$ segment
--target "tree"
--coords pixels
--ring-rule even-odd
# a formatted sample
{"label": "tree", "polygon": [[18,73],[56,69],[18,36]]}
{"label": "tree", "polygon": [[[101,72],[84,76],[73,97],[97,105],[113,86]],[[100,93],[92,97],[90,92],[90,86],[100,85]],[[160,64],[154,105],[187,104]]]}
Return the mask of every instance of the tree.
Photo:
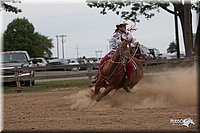
{"label": "tree", "polygon": [[177,51],[177,44],[176,46],[175,42],[171,42],[168,48],[167,49],[167,53],[172,53]]}
{"label": "tree", "polygon": [[22,12],[22,10],[16,7],[9,4],[9,3],[13,2],[11,3],[19,3],[17,2],[21,3],[21,1],[17,0],[2,0],[0,1],[1,7],[2,9],[8,12],[13,12],[17,14],[17,13]]}
{"label": "tree", "polygon": [[28,51],[31,57],[37,57],[41,56],[43,57],[46,53],[48,57],[51,57],[52,54],[51,51],[50,51],[53,46],[52,41],[52,39],[47,39],[49,38],[45,36],[40,34],[37,32],[35,32],[35,29],[32,23],[31,23],[25,18],[19,19],[21,18],[16,18],[18,19],[14,19],[11,23],[9,23],[6,30],[3,35],[3,51],[8,51],[23,50]]}
{"label": "tree", "polygon": [[[183,34],[184,44],[187,58],[193,55],[194,50],[197,46],[196,45],[200,45],[200,42],[195,43],[194,47],[191,39],[192,33],[192,18],[191,9],[195,9],[199,13],[200,9],[198,6],[198,1],[192,3],[192,5],[190,1],[185,1],[184,4],[180,1],[175,1],[171,0],[167,1],[159,1],[155,2],[151,1],[129,0],[117,1],[119,0],[114,1],[106,0],[108,1],[101,0],[95,1],[91,0],[87,0],[87,5],[90,7],[102,8],[101,14],[106,14],[106,10],[110,10],[114,12],[118,15],[121,14],[121,18],[122,18],[126,20],[130,20],[134,22],[134,23],[139,22],[138,17],[138,16],[143,15],[148,19],[154,16],[155,14],[155,9],[158,13],[160,8],[172,14],[176,13],[180,20],[182,28]],[[176,8],[177,12],[175,12],[169,9],[170,4],[171,4]],[[196,32],[198,36],[200,31],[198,27]],[[130,9],[124,8],[126,7],[130,7]]]}

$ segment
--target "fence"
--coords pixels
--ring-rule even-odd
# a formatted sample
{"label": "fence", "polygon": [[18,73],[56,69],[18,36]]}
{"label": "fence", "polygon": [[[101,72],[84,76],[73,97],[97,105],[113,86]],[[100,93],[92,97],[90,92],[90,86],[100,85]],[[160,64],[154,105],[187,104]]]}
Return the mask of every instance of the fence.
{"label": "fence", "polygon": [[[86,68],[87,71],[74,71],[66,73],[63,72],[63,74],[49,75],[48,74],[44,75],[32,76],[34,77],[28,76],[20,76],[19,74],[22,70],[23,69],[18,67],[14,67],[9,71],[14,71],[14,77],[7,77],[3,78],[3,82],[16,82],[17,88],[18,91],[19,89],[20,91],[21,87],[20,81],[30,81],[34,80],[51,79],[67,78],[78,77],[83,77],[88,76],[89,80],[91,80],[92,76],[96,75],[98,70],[93,70],[93,68],[97,68],[99,64],[100,63],[87,63],[89,64],[71,65],[58,65],[41,67],[29,67],[30,71],[36,71],[41,72],[39,71],[57,70],[62,70],[67,71],[65,70],[70,70],[73,68],[78,68],[82,67]],[[165,64],[180,63],[184,62],[185,64],[190,63],[194,64],[193,63],[198,61],[197,59],[191,58],[185,58],[181,59],[168,59],[157,60],[141,61],[144,67],[146,66],[153,65]]]}

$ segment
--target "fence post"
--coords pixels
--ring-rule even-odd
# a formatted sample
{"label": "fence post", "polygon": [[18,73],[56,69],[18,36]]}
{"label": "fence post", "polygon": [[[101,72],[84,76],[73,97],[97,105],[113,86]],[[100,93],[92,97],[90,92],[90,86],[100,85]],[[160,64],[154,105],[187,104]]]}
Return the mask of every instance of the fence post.
{"label": "fence post", "polygon": [[16,90],[17,92],[21,92],[21,87],[19,75],[19,70],[17,66],[14,68],[15,72],[15,77],[17,89]]}
{"label": "fence post", "polygon": [[88,78],[90,82],[92,79],[92,72],[91,74],[92,70],[92,66],[89,62],[87,65],[88,65],[87,68],[88,66],[87,70],[88,68]]}

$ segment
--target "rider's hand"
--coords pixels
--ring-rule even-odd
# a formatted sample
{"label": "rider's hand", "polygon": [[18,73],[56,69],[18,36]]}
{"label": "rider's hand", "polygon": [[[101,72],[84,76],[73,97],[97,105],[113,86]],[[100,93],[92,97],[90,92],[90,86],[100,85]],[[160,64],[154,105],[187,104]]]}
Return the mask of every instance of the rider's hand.
{"label": "rider's hand", "polygon": [[137,42],[135,43],[136,47],[140,47],[140,44],[141,43]]}

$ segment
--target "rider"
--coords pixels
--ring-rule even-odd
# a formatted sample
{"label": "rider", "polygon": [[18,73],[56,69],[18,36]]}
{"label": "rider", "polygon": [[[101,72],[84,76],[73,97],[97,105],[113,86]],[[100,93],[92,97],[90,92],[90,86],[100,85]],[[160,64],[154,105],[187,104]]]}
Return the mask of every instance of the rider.
{"label": "rider", "polygon": [[[111,51],[104,56],[101,61],[99,65],[99,69],[100,67],[103,63],[111,58],[112,58],[112,57],[114,54],[119,44],[126,40],[126,41],[130,41],[132,46],[134,46],[136,44],[135,39],[133,39],[131,32],[131,30],[137,30],[134,28],[133,27],[127,30],[126,27],[127,23],[125,21],[121,21],[117,24],[116,25],[116,29],[111,38],[109,42],[111,47]],[[98,76],[94,76],[96,77],[90,82],[92,83],[96,83],[97,79]]]}

